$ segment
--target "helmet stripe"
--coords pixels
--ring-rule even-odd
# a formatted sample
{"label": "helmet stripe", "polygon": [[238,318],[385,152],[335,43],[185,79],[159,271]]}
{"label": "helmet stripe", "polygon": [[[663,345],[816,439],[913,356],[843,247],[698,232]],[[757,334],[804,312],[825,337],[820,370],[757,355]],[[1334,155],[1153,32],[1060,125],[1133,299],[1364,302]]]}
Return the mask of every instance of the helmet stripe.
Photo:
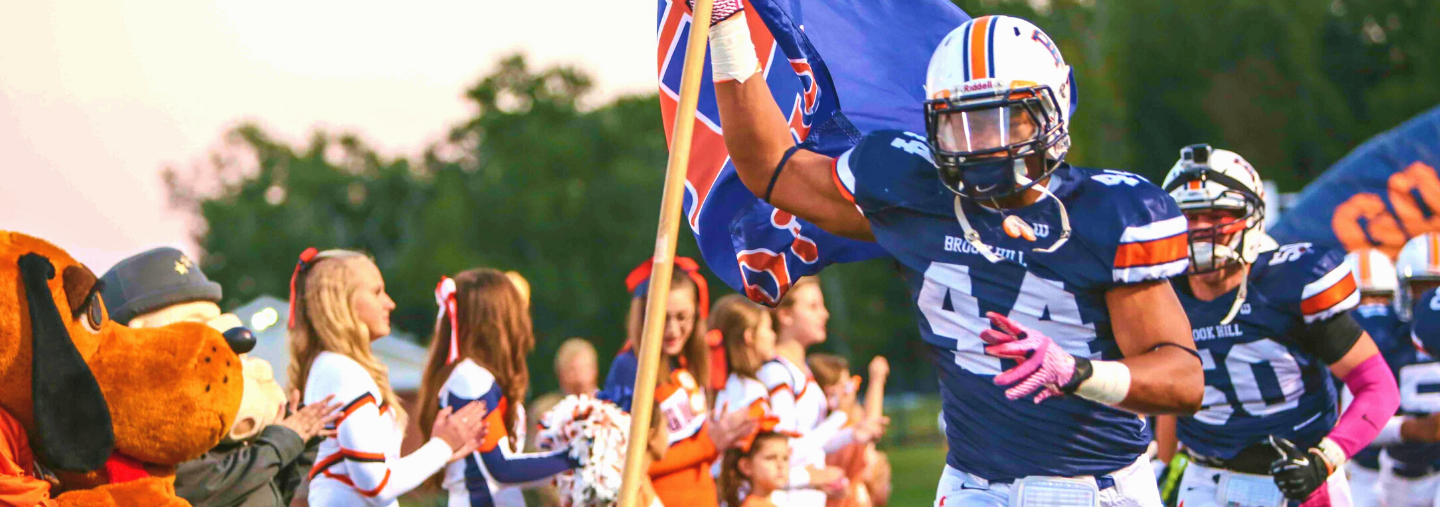
{"label": "helmet stripe", "polygon": [[1440,271],[1440,258],[1437,258],[1436,254],[1440,249],[1440,235],[1432,232],[1426,232],[1426,238],[1430,240],[1430,252],[1426,252],[1426,256],[1430,259],[1430,271]]}
{"label": "helmet stripe", "polygon": [[968,40],[970,80],[989,78],[986,66],[986,57],[988,53],[987,38],[992,20],[992,16],[984,16],[974,20],[974,24],[967,35]]}
{"label": "helmet stripe", "polygon": [[1364,249],[1359,252],[1358,259],[1358,264],[1361,286],[1363,288],[1371,287],[1371,266],[1370,257],[1373,252],[1371,249]]}
{"label": "helmet stripe", "polygon": [[967,82],[971,80],[971,69],[968,63],[970,60],[970,35],[974,27],[974,20],[966,24],[961,43],[962,51],[962,59],[966,64],[961,66],[963,70],[964,76],[963,81]]}
{"label": "helmet stripe", "polygon": [[987,72],[989,77],[995,77],[996,72],[994,52],[993,50],[995,46],[994,41],[994,36],[998,23],[991,21],[989,25],[986,36],[986,44]]}

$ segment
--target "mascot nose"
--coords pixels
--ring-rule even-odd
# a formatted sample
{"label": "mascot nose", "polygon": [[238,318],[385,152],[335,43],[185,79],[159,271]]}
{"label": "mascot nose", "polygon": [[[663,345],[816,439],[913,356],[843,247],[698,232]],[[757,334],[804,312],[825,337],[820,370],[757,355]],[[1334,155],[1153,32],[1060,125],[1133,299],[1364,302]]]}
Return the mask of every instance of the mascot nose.
{"label": "mascot nose", "polygon": [[237,354],[247,353],[255,347],[257,341],[252,331],[244,327],[236,327],[223,332],[222,334],[230,348]]}

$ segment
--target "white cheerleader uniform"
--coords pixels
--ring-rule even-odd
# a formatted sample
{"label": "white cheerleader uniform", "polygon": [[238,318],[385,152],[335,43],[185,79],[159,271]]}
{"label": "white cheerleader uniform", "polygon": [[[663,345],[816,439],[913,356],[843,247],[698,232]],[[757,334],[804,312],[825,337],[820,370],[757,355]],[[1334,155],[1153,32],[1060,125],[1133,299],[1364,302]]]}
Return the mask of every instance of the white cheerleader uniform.
{"label": "white cheerleader uniform", "polygon": [[403,458],[399,456],[405,429],[398,424],[392,407],[383,404],[379,388],[363,367],[351,358],[333,352],[321,352],[313,361],[304,391],[305,404],[317,403],[330,395],[344,403],[340,419],[334,422],[338,434],[321,442],[315,464],[311,471],[308,503],[313,507],[344,506],[398,506],[397,498],[416,487],[446,464],[453,451],[441,438],[433,438],[418,450]]}

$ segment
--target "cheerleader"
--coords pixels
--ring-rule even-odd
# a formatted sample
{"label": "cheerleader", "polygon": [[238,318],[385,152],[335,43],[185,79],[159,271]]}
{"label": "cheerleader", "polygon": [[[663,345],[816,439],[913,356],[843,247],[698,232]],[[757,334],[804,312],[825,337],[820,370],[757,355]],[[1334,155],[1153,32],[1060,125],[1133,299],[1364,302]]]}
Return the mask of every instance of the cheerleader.
{"label": "cheerleader", "polygon": [[503,272],[479,267],[457,274],[454,279],[442,278],[435,295],[441,312],[429,352],[421,393],[421,428],[443,408],[459,409],[480,403],[492,408],[484,418],[489,431],[474,452],[446,467],[442,483],[452,507],[525,506],[520,486],[531,485],[578,466],[565,449],[544,453],[523,453],[525,418],[523,403],[529,379],[526,355],[535,348],[531,320],[523,296]]}
{"label": "cheerleader", "polygon": [[416,487],[449,462],[467,454],[485,437],[484,407],[468,407],[457,411],[445,410],[435,417],[429,441],[409,456],[399,457],[406,416],[388,382],[388,370],[373,354],[369,343],[390,333],[389,314],[395,304],[385,292],[384,281],[376,265],[363,254],[341,250],[318,252],[312,247],[301,254],[290,283],[289,337],[292,359],[288,374],[291,386],[304,386],[303,398],[307,404],[333,397],[344,402],[339,419],[334,423],[335,435],[322,441],[311,473],[308,500],[310,506],[398,506],[397,497]]}
{"label": "cheerleader", "polygon": [[866,419],[847,426],[849,416],[841,411],[829,412],[827,396],[817,384],[805,361],[806,348],[823,342],[826,338],[826,323],[829,317],[817,279],[807,277],[797,281],[772,314],[776,335],[776,357],[762,365],[757,375],[768,391],[770,405],[780,419],[777,430],[803,435],[791,441],[791,472],[788,487],[775,493],[774,499],[777,504],[789,507],[822,507],[826,505],[827,494],[844,495],[843,470],[826,465],[826,453],[837,451],[851,442],[867,443],[880,432],[881,421]]}
{"label": "cheerleader", "polygon": [[[688,507],[712,507],[717,505],[717,492],[710,468],[721,452],[732,444],[738,436],[749,432],[753,425],[746,413],[738,410],[713,424],[708,421],[708,399],[704,382],[709,378],[710,358],[704,323],[708,300],[705,281],[694,260],[678,257],[667,301],[665,324],[661,347],[661,363],[657,383],[652,425],[664,438],[651,438],[660,448],[651,450],[652,460],[647,470],[659,501],[665,505]],[[627,326],[629,339],[613,363],[600,395],[630,411],[637,367],[636,347],[640,339],[651,262],[647,261],[635,269],[627,279],[627,286],[633,295]]]}
{"label": "cheerleader", "polygon": [[717,413],[728,413],[733,410],[747,408],[763,400],[768,401],[768,391],[764,384],[758,380],[757,373],[761,366],[775,357],[776,337],[771,324],[771,316],[765,308],[738,294],[732,294],[721,298],[715,305],[708,320],[710,334],[717,336],[725,348],[729,374],[723,389],[717,394],[714,405]]}

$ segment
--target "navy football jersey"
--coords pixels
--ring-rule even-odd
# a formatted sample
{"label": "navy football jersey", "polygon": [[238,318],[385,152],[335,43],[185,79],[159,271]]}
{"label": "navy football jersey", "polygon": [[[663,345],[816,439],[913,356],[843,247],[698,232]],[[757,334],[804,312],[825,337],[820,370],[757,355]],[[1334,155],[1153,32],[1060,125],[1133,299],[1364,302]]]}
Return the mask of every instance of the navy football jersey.
{"label": "navy football jersey", "polygon": [[1193,416],[1178,418],[1177,433],[1182,444],[1199,454],[1220,459],[1233,458],[1241,449],[1264,441],[1269,434],[1290,440],[1302,449],[1313,447],[1332,429],[1338,418],[1335,385],[1327,364],[1305,351],[1305,325],[1333,318],[1357,306],[1360,296],[1351,268],[1344,261],[1344,252],[1297,242],[1260,254],[1249,269],[1247,296],[1232,323],[1220,325],[1238,297],[1238,288],[1209,302],[1195,298],[1186,280],[1176,281],[1176,291],[1189,318],[1205,374],[1205,395],[1201,410]]}
{"label": "navy football jersey", "polygon": [[1063,166],[1056,170],[1048,186],[1067,208],[1072,230],[1067,242],[1050,254],[1035,251],[1053,246],[1061,236],[1060,208],[1049,196],[1026,208],[1004,211],[1022,218],[1035,229],[1036,241],[1008,237],[1002,230],[1003,214],[966,200],[960,201],[972,226],[1001,258],[993,264],[966,242],[955,213],[956,195],[941,185],[924,136],[901,131],[877,131],[835,160],[834,177],[839,190],[854,202],[869,221],[877,242],[898,260],[915,303],[920,335],[930,346],[939,374],[950,466],[994,482],[1034,475],[1070,476],[1103,475],[1133,463],[1146,448],[1151,433],[1138,415],[1070,395],[1036,404],[1030,399],[1008,400],[992,378],[1016,363],[984,354],[980,332],[990,327],[985,312],[997,312],[1046,334],[1071,355],[1112,360],[1120,358],[1104,296],[1108,290],[1121,285],[1168,279],[1186,270],[1185,220],[1170,197],[1143,178],[1130,173]]}
{"label": "navy football jersey", "polygon": [[[1409,325],[1399,320],[1390,304],[1369,304],[1357,306],[1351,313],[1353,317],[1373,340],[1384,359],[1396,377],[1398,386],[1402,367],[1415,363],[1417,350],[1411,343]],[[1359,465],[1374,470],[1378,470],[1380,449],[1376,447],[1366,447],[1356,454],[1351,460]]]}
{"label": "navy football jersey", "polygon": [[[1423,416],[1440,412],[1440,363],[1435,358],[1435,353],[1440,352],[1440,292],[1432,288],[1414,302],[1410,326],[1410,349],[1405,356],[1408,360],[1398,363],[1391,363],[1396,372],[1400,395],[1400,414],[1410,416]],[[1386,447],[1386,451],[1395,461],[1394,466],[1398,469],[1424,470],[1440,466],[1440,443],[1420,444],[1414,442]]]}

